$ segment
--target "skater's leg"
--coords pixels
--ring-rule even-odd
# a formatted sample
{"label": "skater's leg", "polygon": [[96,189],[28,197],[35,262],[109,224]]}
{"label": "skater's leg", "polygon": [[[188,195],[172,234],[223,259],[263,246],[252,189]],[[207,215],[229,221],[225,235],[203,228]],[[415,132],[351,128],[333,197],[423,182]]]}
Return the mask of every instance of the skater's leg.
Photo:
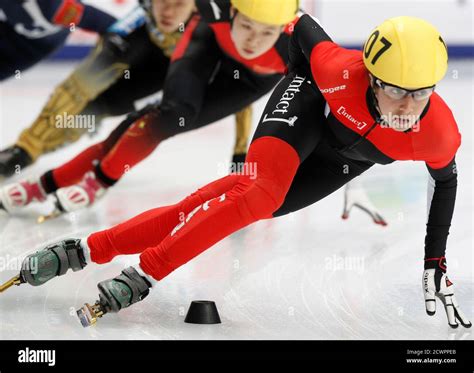
{"label": "skater's leg", "polygon": [[31,126],[23,131],[17,141],[16,145],[26,151],[34,162],[41,155],[54,150],[67,143],[77,141],[86,131],[86,127],[62,128],[56,126],[56,117],[65,115],[72,116],[81,114],[87,105],[122,77],[125,70],[129,69],[136,61],[149,56],[148,49],[152,45],[147,36],[147,29],[143,26],[125,37],[117,44],[118,35],[106,35],[98,44],[90,56],[83,61],[65,81],[56,88],[40,114]]}
{"label": "skater's leg", "polygon": [[348,159],[340,154],[326,142],[322,142],[301,165],[287,194],[283,205],[272,215],[275,217],[281,216],[304,208],[324,198],[340,188],[350,181],[364,172],[371,167],[374,163]]}
{"label": "skater's leg", "polygon": [[112,185],[127,171],[145,158],[158,146],[161,141],[178,133],[192,129],[202,104],[209,81],[221,56],[220,52],[212,32],[206,24],[200,22],[196,25],[190,25],[186,30],[191,40],[182,57],[172,62],[164,83],[163,98],[159,106],[150,110],[133,124],[98,165],[96,171],[97,178],[107,185]]}
{"label": "skater's leg", "polygon": [[[139,98],[162,89],[169,63],[169,58],[164,55],[162,50],[150,43],[147,32],[144,28],[133,33],[134,40],[141,40],[141,45],[147,47],[136,53],[132,52],[127,56],[131,75],[130,79],[121,78],[109,87],[96,98],[89,102],[87,106],[80,114],[97,117],[103,117],[113,114],[124,114],[133,108],[133,101]],[[44,174],[42,177],[20,182],[7,187],[7,190],[0,190],[0,209],[3,205],[6,210],[16,207],[23,207],[34,201],[44,201],[47,194],[55,192],[60,188],[79,183],[88,172],[94,169],[96,161],[100,161],[110,150],[127,129],[140,116],[133,117],[141,112],[134,112],[109,135],[106,140],[91,146],[82,152],[72,160],[61,166]],[[108,63],[112,64],[118,62],[111,57],[106,47],[98,54],[97,59],[88,62],[88,66],[97,64],[103,67]]]}
{"label": "skater's leg", "polygon": [[93,170],[95,161],[100,160],[104,155],[104,145],[102,141],[87,148],[71,160],[56,168],[45,173],[41,179],[43,185],[48,193],[52,193],[58,189],[78,183],[87,172]]}
{"label": "skater's leg", "polygon": [[130,67],[130,79],[122,78],[91,102],[84,110],[83,114],[98,117],[105,117],[113,115],[131,114],[114,130],[109,135],[105,140],[91,146],[70,161],[57,168],[46,173],[43,179],[44,188],[49,193],[53,192],[60,188],[75,184],[80,181],[85,174],[94,169],[95,163],[103,159],[134,121],[139,118],[141,111],[134,113],[134,101],[153,93],[158,92],[162,89],[169,64],[169,60],[158,47],[150,48],[146,56],[138,60]]}
{"label": "skater's leg", "polygon": [[[134,121],[142,115],[141,111],[133,113],[114,130],[105,141],[94,145],[82,152],[72,160],[58,168],[47,172],[39,178],[35,178],[31,180],[25,180],[0,188],[0,208],[10,212],[17,208],[25,207],[34,201],[45,201],[48,194],[55,193],[58,207],[56,211],[45,218],[49,218],[62,211],[73,211],[91,204],[105,192],[106,186],[97,179],[92,171],[95,167],[95,160],[103,158],[117,142],[123,134]],[[72,186],[69,188],[63,187]]]}
{"label": "skater's leg", "polygon": [[[150,154],[162,140],[176,133],[183,131],[181,122],[190,129],[199,111],[211,75],[219,57],[218,53],[205,54],[210,52],[208,44],[200,41],[198,51],[192,49],[198,58],[199,66],[197,66],[196,58],[184,57],[171,65],[164,85],[164,96],[159,108],[153,107],[148,107],[141,111],[132,115],[119,126],[126,129],[108,152],[95,167],[95,173],[86,174],[79,184],[63,189],[59,189],[56,193],[58,211],[73,211],[90,205],[98,198],[104,194],[106,188],[115,184],[122,175]],[[90,159],[83,160],[79,158],[82,168],[68,165],[60,171],[72,170],[75,176],[78,168],[82,172],[90,167]],[[213,37],[211,32],[206,25],[202,25],[203,31],[199,27],[195,31],[199,37],[201,33]],[[48,191],[53,191],[58,187],[51,176]],[[67,181],[73,178],[69,173],[62,179]]]}
{"label": "skater's leg", "polygon": [[170,233],[172,229],[185,219],[188,214],[198,206],[209,200],[217,197],[230,190],[235,186],[239,179],[239,175],[228,175],[205,186],[199,189],[178,203],[173,205],[153,209],[143,213],[127,221],[108,229],[93,234],[88,237],[87,242],[90,249],[92,260],[97,263],[103,263],[108,262],[117,255],[128,254],[135,254],[140,253],[149,247],[155,246],[164,239],[165,236]]}
{"label": "skater's leg", "polygon": [[[241,67],[223,57],[214,40],[206,35],[208,31],[205,27],[202,31],[198,25],[188,49],[183,56],[171,64],[165,83],[163,100],[159,106],[135,122],[114,147],[110,153],[102,160],[97,168],[97,178],[110,186],[121,177],[124,173],[149,155],[158,145],[162,141],[174,135],[195,129],[214,122],[239,111],[269,92],[277,83],[280,78],[279,74],[265,77],[258,77],[243,70],[239,80],[234,78],[235,70]],[[213,44],[202,42],[207,37]],[[220,59],[221,63],[216,70],[216,65]]]}
{"label": "skater's leg", "polygon": [[[186,59],[175,62],[167,79],[163,101],[158,109],[144,109],[142,114],[137,113],[134,119],[130,120],[130,125],[113,147],[95,168],[95,174],[87,174],[79,184],[67,189],[61,189],[56,194],[58,205],[62,211],[72,211],[89,205],[103,194],[104,190],[115,183],[119,177],[152,152],[160,141],[173,135],[206,125],[240,110],[266,93],[278,82],[279,76],[257,77],[249,73],[242,73],[239,80],[233,79],[233,65],[221,68],[214,78],[213,83],[209,84],[193,70],[188,68],[194,64],[194,59]],[[63,175],[62,180],[68,183],[76,180],[72,175],[79,175],[88,170],[92,162],[86,158],[85,162],[81,157],[53,173],[54,178],[59,179]],[[44,189],[53,192],[58,185],[51,176],[49,185]],[[184,84],[188,84],[193,81],[188,90],[176,90]],[[183,118],[183,127],[178,123]],[[83,164],[83,168],[75,163]]]}
{"label": "skater's leg", "polygon": [[[138,253],[149,247],[155,246],[180,223],[184,221],[184,217],[204,202],[220,196],[235,187],[237,183],[248,183],[255,180],[255,174],[242,178],[237,175],[231,175],[208,185],[197,192],[197,198],[193,194],[180,204],[153,210],[111,229],[94,234],[88,240],[92,255],[94,261],[105,262],[122,253]],[[293,110],[307,111],[306,120],[312,125],[305,124],[304,115],[300,115],[302,120],[291,128],[286,122],[270,121],[260,124],[259,129],[263,126],[264,130],[258,130],[249,152],[253,155],[246,161],[254,164],[257,175],[264,176],[265,170],[273,160],[285,161],[284,152],[279,153],[278,148],[288,146],[285,142],[290,141],[293,145],[289,148],[295,148],[300,160],[306,158],[313,150],[320,138],[320,129],[317,122],[323,120],[324,102],[318,90],[317,94],[301,95],[299,101],[292,104]],[[291,75],[284,79],[276,89],[268,106],[268,110],[272,110],[288,88],[303,85],[303,81],[294,82],[295,77]],[[259,159],[264,156],[264,147],[253,144],[261,137],[267,138],[269,156],[272,161],[266,163],[261,160],[256,162],[250,160]],[[278,144],[279,137],[284,138],[283,145],[278,146],[273,144]],[[302,88],[307,93],[313,89],[309,85]]]}
{"label": "skater's leg", "polygon": [[[119,178],[127,171],[149,155],[161,141],[174,135],[202,127],[239,111],[254,102],[267,93],[276,85],[279,79],[278,75],[257,79],[243,76],[238,80],[234,79],[230,72],[220,70],[210,85],[194,85],[185,89],[176,89],[193,80],[189,76],[193,71],[184,71],[184,64],[175,71],[180,73],[167,78],[167,82],[165,86],[165,95],[161,104],[156,112],[151,112],[135,122],[115,146],[111,152],[102,160],[97,170],[98,178],[105,181],[109,185]],[[193,97],[180,98],[184,92],[194,92]]]}
{"label": "skater's leg", "polygon": [[[320,130],[322,123],[314,122],[318,117],[321,96],[313,93],[311,86],[303,84],[311,82],[289,74],[276,89],[265,110],[271,112],[285,93],[291,89],[295,92],[293,101],[286,112],[269,119],[266,114],[262,119],[265,126],[269,125],[270,132],[262,136],[262,130],[254,139],[246,160],[247,164],[255,164],[256,173],[240,175],[232,174],[199,190],[176,206],[150,212],[123,225],[107,236],[107,232],[90,236],[88,240],[88,250],[83,240],[75,240],[71,247],[78,256],[82,269],[90,259],[99,263],[109,261],[116,255],[124,252],[131,253],[126,247],[155,245],[143,251],[139,270],[157,280],[161,279],[176,268],[185,263],[221,239],[239,229],[260,219],[269,218],[282,204],[297,170],[301,163],[317,145],[321,139]],[[296,149],[285,140],[278,138],[278,134],[290,140],[298,139],[307,145],[296,144]],[[76,264],[67,262],[60,270],[60,274],[64,274],[69,267],[80,269]],[[66,258],[64,254],[70,248],[61,244],[60,250],[54,254]],[[46,281],[58,275],[56,270],[45,277]],[[46,250],[34,255],[41,256],[52,253]],[[293,120],[295,112],[300,114],[299,121]],[[185,219],[181,219],[182,211],[187,213]],[[143,242],[139,242],[141,237],[146,238]],[[291,121],[291,129],[286,128]]]}
{"label": "skater's leg", "polygon": [[45,173],[41,178],[42,185],[47,193],[52,193],[61,188],[76,184],[81,180],[86,173],[93,170],[96,162],[101,160],[113,147],[138,117],[140,117],[141,111],[131,114],[114,129],[105,140],[89,147],[80,153],[71,160],[56,168]]}
{"label": "skater's leg", "polygon": [[[256,177],[241,175],[238,182],[230,191],[199,206],[188,215],[185,221],[176,226],[163,240],[159,245],[147,249],[140,256],[140,265],[144,272],[159,281],[174,270],[230,234],[256,221],[270,217],[282,204],[300,164],[314,149],[321,139],[323,120],[324,100],[311,81],[306,75],[290,74],[278,85],[265,109],[247,156],[246,163],[255,165]],[[285,111],[277,111],[283,97],[289,97],[290,92],[292,99],[285,107]]]}
{"label": "skater's leg", "polygon": [[184,264],[225,237],[242,228],[261,219],[268,218],[283,202],[300,162],[297,152],[288,143],[273,137],[262,137],[255,141],[250,148],[246,162],[257,164],[257,175],[255,179],[248,175],[239,175],[238,183],[228,192],[201,205],[196,208],[156,246],[145,250],[140,257],[140,265],[143,270],[154,278],[160,280],[175,269]]}

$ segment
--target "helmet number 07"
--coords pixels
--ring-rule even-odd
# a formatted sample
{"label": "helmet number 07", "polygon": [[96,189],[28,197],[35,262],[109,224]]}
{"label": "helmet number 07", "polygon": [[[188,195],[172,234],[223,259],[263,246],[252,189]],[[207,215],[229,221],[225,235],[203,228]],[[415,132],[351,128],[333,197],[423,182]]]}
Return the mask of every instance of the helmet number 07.
{"label": "helmet number 07", "polygon": [[[365,48],[364,52],[365,58],[368,58],[370,55],[374,46],[377,41],[380,34],[380,30],[377,30],[372,33],[367,42]],[[382,44],[383,42],[383,47],[376,53],[374,57],[371,61],[371,63],[373,66],[376,62],[384,52],[388,50],[392,45],[384,36],[380,40]]]}

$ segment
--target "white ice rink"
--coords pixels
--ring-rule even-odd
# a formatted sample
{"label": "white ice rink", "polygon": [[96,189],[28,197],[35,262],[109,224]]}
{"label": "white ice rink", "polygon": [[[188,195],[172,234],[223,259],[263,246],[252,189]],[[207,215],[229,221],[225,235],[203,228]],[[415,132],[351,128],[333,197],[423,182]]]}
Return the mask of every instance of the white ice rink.
{"label": "white ice rink", "polygon": [[[93,328],[83,329],[75,316],[74,309],[97,299],[97,282],[118,275],[122,268],[139,262],[136,256],[118,258],[108,265],[90,265],[83,271],[66,275],[38,288],[25,285],[0,294],[0,339],[472,339],[472,330],[459,327],[456,331],[448,327],[444,308],[438,302],[438,313],[432,317],[426,316],[421,283],[423,268],[427,172],[423,163],[399,162],[391,165],[373,167],[361,181],[390,224],[384,228],[372,224],[365,214],[355,210],[348,221],[341,220],[342,190],[315,205],[286,217],[257,223],[224,240],[162,281],[145,300],[115,315],[107,315]],[[39,225],[35,223],[37,216],[53,206],[34,206],[11,218],[0,216],[0,281],[5,281],[17,273],[17,259],[53,241],[69,237],[80,237],[115,224],[153,207],[174,203],[204,184],[221,176],[231,155],[234,139],[233,118],[177,137],[162,144],[153,155],[133,170],[92,209]],[[458,198],[447,251],[448,273],[455,286],[458,300],[471,322],[474,316],[473,255],[473,63],[454,61],[438,91],[452,108],[463,136],[463,143],[457,158],[459,174]],[[0,84],[0,147],[5,147],[15,140],[21,129],[33,121],[55,85],[65,78],[74,64],[40,64],[24,74],[20,80],[11,79]],[[38,174],[68,159],[93,141],[103,139],[121,118],[106,120],[96,138],[84,138],[76,144],[43,158],[21,176]],[[199,298],[216,301],[223,324],[209,326],[185,324],[184,317],[190,302]],[[264,101],[255,106],[256,117],[260,114]]]}

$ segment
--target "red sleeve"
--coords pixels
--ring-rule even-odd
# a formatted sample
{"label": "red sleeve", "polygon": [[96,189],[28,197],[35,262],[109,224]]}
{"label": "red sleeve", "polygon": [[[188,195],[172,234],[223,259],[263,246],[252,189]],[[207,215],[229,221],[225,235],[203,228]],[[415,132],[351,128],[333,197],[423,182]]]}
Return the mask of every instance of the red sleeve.
{"label": "red sleeve", "polygon": [[460,146],[461,142],[461,136],[458,132],[457,135],[448,141],[442,141],[440,145],[437,145],[438,152],[439,156],[438,156],[432,160],[425,162],[429,167],[433,169],[441,169],[447,166],[454,158],[456,154],[457,150]]}
{"label": "red sleeve", "polygon": [[446,125],[446,129],[447,129],[443,135],[443,137],[436,142],[436,152],[430,160],[426,161],[426,163],[430,168],[435,169],[441,169],[447,166],[454,158],[461,143],[461,135],[458,130],[453,117],[454,126]]}

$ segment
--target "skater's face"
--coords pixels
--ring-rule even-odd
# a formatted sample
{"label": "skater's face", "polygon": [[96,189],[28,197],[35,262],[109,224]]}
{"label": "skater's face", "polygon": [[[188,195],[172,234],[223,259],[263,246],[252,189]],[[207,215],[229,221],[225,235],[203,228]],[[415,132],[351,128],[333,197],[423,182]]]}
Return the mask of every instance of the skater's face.
{"label": "skater's face", "polygon": [[[425,98],[410,94],[407,95],[401,98],[394,98],[389,96],[384,89],[375,83],[375,79],[371,76],[371,84],[374,91],[380,113],[386,125],[393,130],[402,132],[410,129],[417,130],[420,117],[428,102],[430,96]],[[393,96],[393,92],[389,93]],[[394,93],[397,93],[395,89]]]}
{"label": "skater's face", "polygon": [[232,38],[237,50],[242,57],[246,59],[253,59],[263,54],[272,48],[277,41],[280,35],[283,30],[282,26],[269,25],[254,21],[233,9],[231,14],[234,18],[232,28]]}
{"label": "skater's face", "polygon": [[179,27],[184,25],[189,19],[195,7],[194,0],[153,0],[153,8],[152,6],[154,20],[161,32],[170,33],[176,31]]}

